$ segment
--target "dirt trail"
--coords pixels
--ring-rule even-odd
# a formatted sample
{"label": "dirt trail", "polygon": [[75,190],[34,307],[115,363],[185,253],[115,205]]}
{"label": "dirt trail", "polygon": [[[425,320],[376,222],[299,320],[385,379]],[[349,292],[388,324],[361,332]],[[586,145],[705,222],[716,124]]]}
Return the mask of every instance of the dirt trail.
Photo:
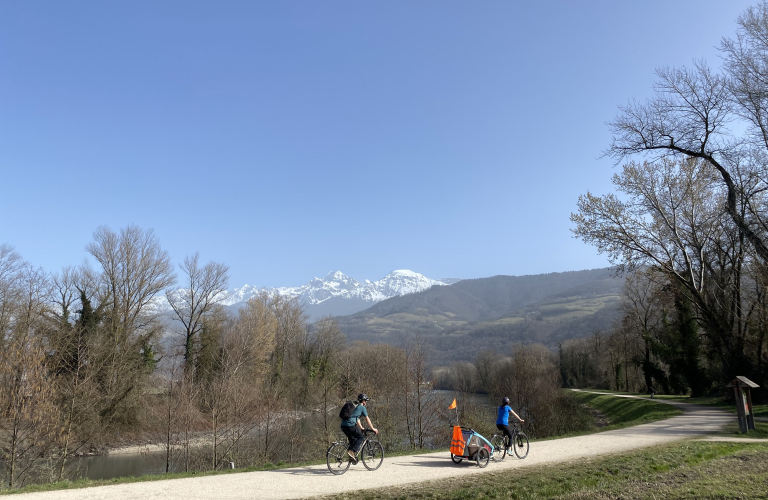
{"label": "dirt trail", "polygon": [[104,499],[116,500],[137,499],[187,500],[206,499],[287,499],[302,498],[362,489],[382,488],[416,482],[530,466],[548,463],[573,461],[582,458],[627,451],[716,432],[724,425],[734,420],[734,416],[725,411],[707,407],[659,400],[680,407],[685,411],[683,415],[649,424],[583,436],[531,443],[529,456],[524,460],[509,457],[502,462],[491,462],[484,470],[471,463],[453,464],[447,452],[432,453],[386,458],[379,471],[369,472],[360,463],[341,476],[332,476],[324,465],[258,472],[127,484],[41,493],[28,493],[17,497],[24,500],[85,499]]}

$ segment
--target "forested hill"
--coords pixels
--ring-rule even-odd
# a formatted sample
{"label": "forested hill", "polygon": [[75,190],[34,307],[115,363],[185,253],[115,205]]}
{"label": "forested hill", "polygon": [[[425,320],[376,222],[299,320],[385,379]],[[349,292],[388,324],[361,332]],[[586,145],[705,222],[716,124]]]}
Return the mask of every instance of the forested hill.
{"label": "forested hill", "polygon": [[450,286],[434,287],[423,292],[387,299],[359,313],[337,318],[344,334],[351,340],[366,340],[398,345],[414,334],[424,336],[445,360],[471,360],[481,349],[493,349],[506,354],[514,342],[540,342],[553,347],[563,340],[587,336],[598,329],[607,330],[618,314],[618,304],[623,278],[614,278],[612,269],[604,269],[522,276],[502,276],[460,281]]}

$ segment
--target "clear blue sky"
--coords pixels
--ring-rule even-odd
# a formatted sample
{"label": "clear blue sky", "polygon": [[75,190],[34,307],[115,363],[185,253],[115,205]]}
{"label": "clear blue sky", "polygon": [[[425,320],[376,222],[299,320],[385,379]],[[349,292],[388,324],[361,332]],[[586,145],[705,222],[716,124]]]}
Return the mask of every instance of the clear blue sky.
{"label": "clear blue sky", "polygon": [[580,193],[609,191],[612,161],[599,158],[611,140],[606,124],[628,99],[649,97],[656,67],[689,64],[701,58],[719,66],[717,47],[722,36],[733,36],[736,17],[754,2],[734,1],[489,1],[339,2],[329,1],[149,2],[1,0],[0,5],[0,243],[11,243],[26,260],[51,272],[82,263],[94,230],[102,224],[116,229],[131,224],[153,229],[176,264],[192,253],[230,265],[231,285],[294,286],[337,269],[357,279],[378,279],[394,269],[410,269],[434,278],[533,274],[603,267],[608,263],[594,249],[572,238],[569,217]]}

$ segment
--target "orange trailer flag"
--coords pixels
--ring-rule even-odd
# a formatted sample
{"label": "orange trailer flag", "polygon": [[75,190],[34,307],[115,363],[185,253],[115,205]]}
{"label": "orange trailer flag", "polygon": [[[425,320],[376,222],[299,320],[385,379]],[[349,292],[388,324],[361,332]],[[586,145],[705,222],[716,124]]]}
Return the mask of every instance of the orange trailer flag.
{"label": "orange trailer flag", "polygon": [[452,409],[456,408],[457,404],[457,402],[455,398],[452,403],[448,408],[449,410]]}
{"label": "orange trailer flag", "polygon": [[450,453],[457,456],[463,456],[465,446],[465,442],[463,438],[462,431],[460,426],[453,426],[453,433],[450,450]]}

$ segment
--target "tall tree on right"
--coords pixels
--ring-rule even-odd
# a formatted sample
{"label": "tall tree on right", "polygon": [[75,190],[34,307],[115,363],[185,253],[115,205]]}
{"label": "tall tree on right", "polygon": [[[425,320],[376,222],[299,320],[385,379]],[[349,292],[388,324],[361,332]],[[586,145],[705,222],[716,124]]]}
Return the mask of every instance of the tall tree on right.
{"label": "tall tree on right", "polygon": [[693,68],[665,68],[657,70],[658,82],[654,85],[655,95],[644,103],[632,102],[620,108],[620,113],[610,124],[614,139],[605,154],[620,162],[638,154],[649,154],[653,157],[674,156],[701,159],[716,173],[726,189],[726,206],[730,216],[744,238],[750,242],[763,264],[768,264],[768,223],[764,193],[768,183],[768,4],[762,2],[745,11],[738,19],[736,39],[723,39],[720,49],[725,60],[720,71],[713,71],[703,62],[696,63]]}
{"label": "tall tree on right", "polygon": [[579,211],[570,217],[576,225],[575,235],[608,255],[610,261],[630,271],[652,265],[680,290],[687,302],[695,306],[698,320],[711,347],[712,361],[719,363],[721,376],[725,379],[735,376],[737,371],[750,371],[750,360],[744,355],[750,315],[744,307],[745,260],[748,256],[746,243],[724,212],[720,187],[702,160],[688,159],[677,162],[664,159],[659,161],[625,165],[621,173],[614,176],[613,182],[622,197],[611,194],[599,198],[588,193],[578,199]]}

